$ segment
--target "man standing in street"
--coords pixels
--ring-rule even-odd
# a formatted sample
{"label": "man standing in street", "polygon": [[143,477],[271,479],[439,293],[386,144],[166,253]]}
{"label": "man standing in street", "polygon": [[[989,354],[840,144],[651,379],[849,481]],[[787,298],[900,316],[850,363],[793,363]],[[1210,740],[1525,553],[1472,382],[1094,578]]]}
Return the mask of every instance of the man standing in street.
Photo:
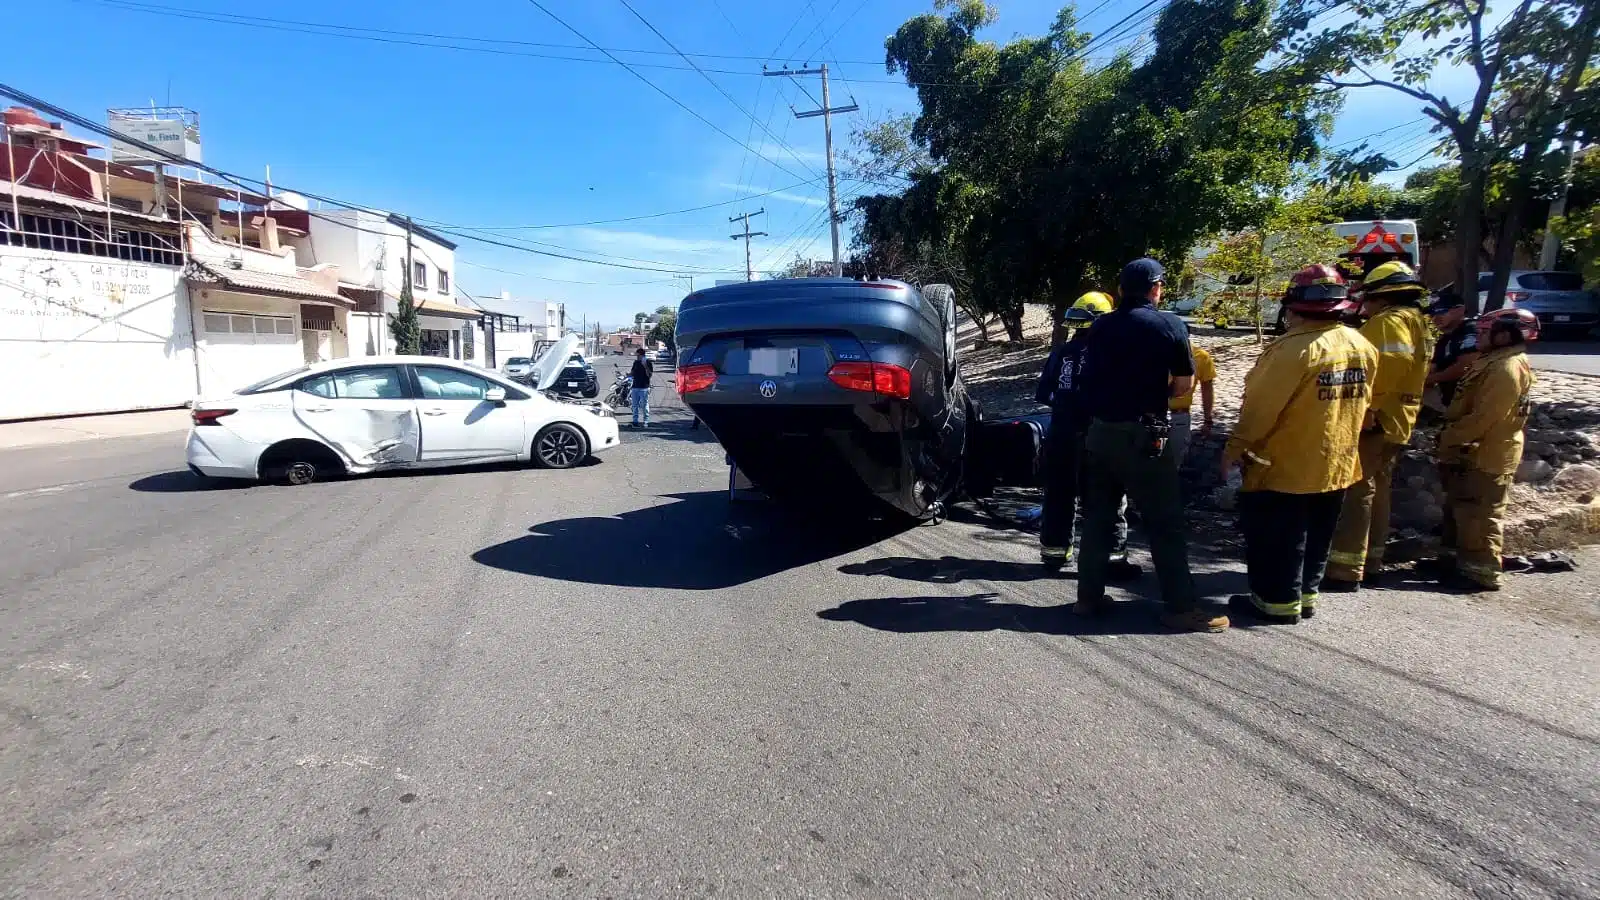
{"label": "man standing in street", "polygon": [[1479,356],[1476,319],[1467,316],[1464,301],[1451,285],[1437,292],[1427,311],[1440,335],[1436,344],[1426,385],[1438,387],[1442,406],[1448,409],[1453,399],[1457,384],[1470,366]]}
{"label": "man standing in street", "polygon": [[1368,379],[1378,364],[1377,350],[1357,332],[1339,319],[1353,307],[1343,277],[1331,266],[1315,265],[1296,273],[1282,299],[1288,330],[1265,349],[1246,378],[1239,419],[1222,456],[1223,480],[1235,465],[1243,470],[1238,506],[1245,539],[1250,594],[1230,597],[1230,611],[1245,618],[1288,625],[1313,616],[1346,489],[1361,478],[1357,449],[1369,404]]}
{"label": "man standing in street", "polygon": [[1187,560],[1187,547],[1175,448],[1168,439],[1169,398],[1192,391],[1194,371],[1186,327],[1175,315],[1157,310],[1165,271],[1155,259],[1143,258],[1131,262],[1120,272],[1118,308],[1098,318],[1088,330],[1082,377],[1084,411],[1090,419],[1084,446],[1084,520],[1076,612],[1095,615],[1108,607],[1105,592],[1117,508],[1126,494],[1139,512],[1148,538],[1166,611],[1161,620],[1168,628],[1214,632],[1227,629],[1228,618],[1199,605]]}
{"label": "man standing in street", "polygon": [[650,423],[649,394],[654,365],[647,358],[646,350],[641,347],[636,352],[636,357],[631,370],[631,384],[630,401],[633,427],[647,427]]}
{"label": "man standing in street", "polygon": [[1369,382],[1371,401],[1359,447],[1362,479],[1347,490],[1327,570],[1326,591],[1353,592],[1378,581],[1390,528],[1391,478],[1396,461],[1412,436],[1428,369],[1428,330],[1422,307],[1428,291],[1407,263],[1391,260],[1368,272],[1361,288],[1362,312],[1370,317],[1359,331],[1379,351],[1378,369]]}
{"label": "man standing in street", "polygon": [[1515,471],[1520,464],[1525,440],[1523,431],[1529,415],[1529,392],[1536,380],[1525,354],[1526,345],[1539,337],[1539,319],[1528,310],[1505,308],[1482,315],[1478,321],[1478,346],[1485,351],[1460,382],[1439,438],[1438,457],[1446,493],[1443,539],[1445,583],[1475,591],[1499,590],[1503,576],[1501,556],[1503,537],[1502,521]]}

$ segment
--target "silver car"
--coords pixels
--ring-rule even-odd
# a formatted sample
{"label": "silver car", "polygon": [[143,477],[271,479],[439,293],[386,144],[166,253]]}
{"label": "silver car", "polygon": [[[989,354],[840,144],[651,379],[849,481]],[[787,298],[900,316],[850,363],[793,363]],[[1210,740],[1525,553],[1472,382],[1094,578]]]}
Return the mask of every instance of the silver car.
{"label": "silver car", "polygon": [[512,357],[506,361],[503,371],[505,376],[520,383],[525,383],[531,378],[534,362],[530,357]]}
{"label": "silver car", "polygon": [[[1577,272],[1513,270],[1510,274],[1506,296],[1506,306],[1525,309],[1537,315],[1541,326],[1553,335],[1586,333],[1600,323],[1600,293],[1584,289],[1581,275]],[[1478,285],[1480,303],[1487,299],[1493,273],[1480,273]]]}

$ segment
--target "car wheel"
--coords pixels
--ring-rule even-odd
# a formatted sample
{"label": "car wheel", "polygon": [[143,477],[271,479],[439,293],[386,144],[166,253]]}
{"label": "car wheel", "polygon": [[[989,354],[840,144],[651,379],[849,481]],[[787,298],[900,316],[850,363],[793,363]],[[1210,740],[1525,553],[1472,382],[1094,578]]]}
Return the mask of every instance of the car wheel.
{"label": "car wheel", "polygon": [[575,466],[589,456],[586,437],[576,426],[566,423],[555,423],[540,431],[534,440],[533,456],[540,468],[565,469]]}
{"label": "car wheel", "polygon": [[592,388],[586,388],[583,392],[582,396],[587,399],[592,399],[598,396],[599,392],[598,387],[594,387]]}
{"label": "car wheel", "polygon": [[334,453],[326,447],[311,441],[288,441],[269,449],[262,457],[258,468],[262,480],[294,486],[304,485],[340,474],[343,470],[343,466]]}

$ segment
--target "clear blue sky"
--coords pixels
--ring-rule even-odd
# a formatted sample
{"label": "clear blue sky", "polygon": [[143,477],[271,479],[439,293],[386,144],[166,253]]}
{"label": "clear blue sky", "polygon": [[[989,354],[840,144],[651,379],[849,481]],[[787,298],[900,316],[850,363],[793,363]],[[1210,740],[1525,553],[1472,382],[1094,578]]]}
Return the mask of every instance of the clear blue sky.
{"label": "clear blue sky", "polygon": [[[789,188],[742,204],[627,223],[497,232],[510,239],[540,241],[544,249],[638,266],[695,272],[696,285],[743,275],[743,250],[726,218],[746,208],[768,210],[752,224],[771,235],[755,242],[756,269],[775,269],[794,256],[826,257],[821,119],[794,120],[790,110],[815,107],[817,78],[795,82],[758,76],[761,66],[827,61],[845,77],[834,83],[834,105],[856,100],[867,115],[915,110],[914,96],[882,68],[883,41],[903,20],[932,8],[930,0],[628,0],[683,52],[753,58],[693,58],[760,126],[693,70],[618,0],[539,0],[600,46],[657,52],[619,54],[643,75],[739,141],[718,133],[614,63],[538,58],[534,54],[605,59],[595,52],[506,42],[582,45],[583,41],[525,0],[349,0],[339,3],[286,0],[264,6],[215,0],[57,0],[8,10],[6,80],[54,103],[100,120],[106,107],[172,103],[200,112],[206,163],[256,177],[270,164],[274,183],[445,223],[476,227],[574,223],[679,210]],[[677,304],[688,284],[667,274],[564,261],[461,241],[456,281],[474,294],[565,300],[571,317],[621,324],[636,311]],[[1368,91],[1352,97],[1333,139],[1334,143],[1400,125],[1372,140],[1406,162],[1428,148],[1416,105],[1390,92]],[[998,0],[1000,19],[987,36],[996,40],[1044,31],[1062,4],[1057,0]],[[305,26],[251,27],[204,19],[244,16],[372,29],[369,40],[306,32]],[[1143,4],[1137,0],[1111,0],[1085,21],[1087,31],[1107,28]],[[409,45],[422,39],[378,31],[440,34],[480,52]],[[843,143],[857,114],[836,120],[836,146]],[[868,186],[846,182],[840,191],[846,200]]]}

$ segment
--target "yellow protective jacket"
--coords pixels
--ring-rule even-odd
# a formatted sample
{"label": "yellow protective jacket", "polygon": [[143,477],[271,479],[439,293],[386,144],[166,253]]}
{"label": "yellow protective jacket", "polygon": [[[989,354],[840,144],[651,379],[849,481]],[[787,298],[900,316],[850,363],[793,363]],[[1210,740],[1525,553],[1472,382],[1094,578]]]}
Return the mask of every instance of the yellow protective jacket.
{"label": "yellow protective jacket", "polygon": [[1441,462],[1463,462],[1472,469],[1493,475],[1513,474],[1521,462],[1524,444],[1524,430],[1530,411],[1529,393],[1536,380],[1522,345],[1494,349],[1480,357],[1459,381],[1457,392],[1446,414],[1446,424],[1440,436],[1438,453]]}
{"label": "yellow protective jacket", "polygon": [[1312,321],[1298,324],[1272,343],[1262,354],[1246,378],[1239,421],[1224,450],[1225,460],[1243,463],[1242,490],[1308,494],[1348,488],[1362,477],[1356,448],[1370,400],[1370,381],[1379,364],[1377,350],[1356,330],[1334,322]]}
{"label": "yellow protective jacket", "polygon": [[1409,442],[1420,407],[1431,355],[1428,326],[1422,310],[1414,306],[1401,304],[1387,307],[1378,312],[1361,327],[1361,333],[1379,353],[1378,370],[1371,383],[1371,405],[1376,421],[1389,443],[1404,444]]}

